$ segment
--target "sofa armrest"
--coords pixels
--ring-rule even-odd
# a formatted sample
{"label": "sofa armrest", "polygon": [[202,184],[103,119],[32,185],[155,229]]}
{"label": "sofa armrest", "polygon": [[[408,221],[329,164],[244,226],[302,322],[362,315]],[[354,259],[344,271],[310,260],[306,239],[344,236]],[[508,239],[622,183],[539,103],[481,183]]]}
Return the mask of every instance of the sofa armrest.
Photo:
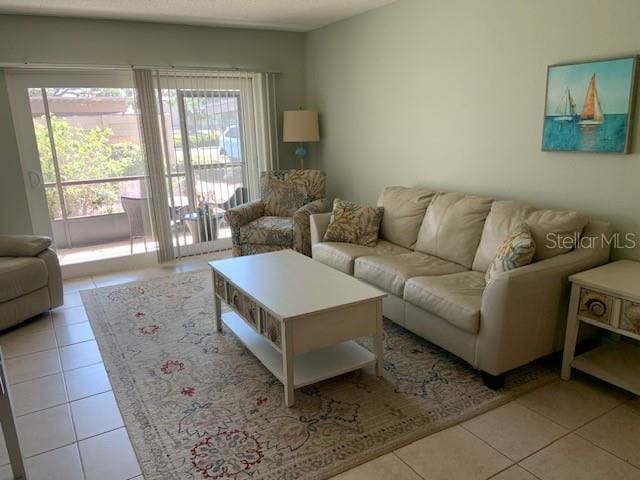
{"label": "sofa armrest", "polygon": [[50,246],[52,242],[51,238],[43,236],[27,235],[0,235],[0,257],[34,257],[44,251]]}
{"label": "sofa armrest", "polygon": [[50,304],[50,308],[54,308],[63,304],[63,282],[61,270],[57,255],[53,249],[49,248],[41,252],[37,257],[44,261],[47,268],[48,278],[47,288],[49,293]]}
{"label": "sofa armrest", "polygon": [[310,216],[310,225],[311,245],[321,242],[323,238],[331,219],[332,212],[326,212],[328,213],[314,214]]}
{"label": "sofa armrest", "polygon": [[[608,224],[597,224],[584,233],[593,233],[595,241],[592,248],[578,248],[571,252],[509,271],[496,274],[485,288],[482,299],[480,328],[476,345],[476,366],[486,372],[496,375],[561,349],[563,344],[570,288],[568,279],[570,275],[607,263],[609,255],[609,243],[598,241],[604,238],[610,238],[611,232]],[[602,237],[598,237],[597,231],[602,232]]]}
{"label": "sofa armrest", "polygon": [[326,212],[331,209],[331,204],[327,199],[323,198],[311,202],[305,205],[296,211],[293,216],[293,249],[310,257],[311,255],[310,218],[311,214],[318,214]]}

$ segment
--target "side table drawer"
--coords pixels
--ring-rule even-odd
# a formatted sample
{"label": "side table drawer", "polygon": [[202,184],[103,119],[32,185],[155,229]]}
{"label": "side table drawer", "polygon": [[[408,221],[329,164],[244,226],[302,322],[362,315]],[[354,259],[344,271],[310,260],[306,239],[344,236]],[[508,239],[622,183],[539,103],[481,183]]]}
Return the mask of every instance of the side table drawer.
{"label": "side table drawer", "polygon": [[619,328],[622,330],[628,331],[632,333],[640,335],[640,303],[636,303],[626,300],[623,301],[623,302]]}
{"label": "side table drawer", "polygon": [[227,299],[227,283],[224,277],[214,272],[214,284],[215,294],[222,298],[226,303]]}
{"label": "side table drawer", "polygon": [[578,315],[591,319],[604,324],[611,325],[613,320],[612,316],[613,298],[611,296],[583,288],[581,289]]}
{"label": "side table drawer", "polygon": [[260,321],[260,310],[257,304],[252,300],[248,297],[244,297],[244,318],[248,324],[250,324],[257,332],[261,332]]}
{"label": "side table drawer", "polygon": [[233,284],[227,283],[227,303],[239,313],[244,316],[244,308],[245,298],[241,291],[236,288]]}
{"label": "side table drawer", "polygon": [[281,326],[279,320],[274,317],[265,311],[263,310],[261,311],[262,315],[261,330],[262,335],[268,339],[278,347],[281,348]]}

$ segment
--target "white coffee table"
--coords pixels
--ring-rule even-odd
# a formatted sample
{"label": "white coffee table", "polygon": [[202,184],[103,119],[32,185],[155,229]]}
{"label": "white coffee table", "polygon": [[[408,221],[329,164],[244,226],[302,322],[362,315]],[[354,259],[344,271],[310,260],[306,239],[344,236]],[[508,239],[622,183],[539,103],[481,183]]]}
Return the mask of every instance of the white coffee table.
{"label": "white coffee table", "polygon": [[[374,364],[377,376],[383,375],[383,328],[382,303],[385,293],[356,279],[291,250],[283,250],[275,252],[208,262],[212,269],[215,300],[217,330],[221,331],[223,322],[272,374],[284,384],[286,406],[294,405],[294,389]],[[368,336],[374,337],[374,354],[353,340]],[[225,301],[234,311],[221,314],[221,301]]]}

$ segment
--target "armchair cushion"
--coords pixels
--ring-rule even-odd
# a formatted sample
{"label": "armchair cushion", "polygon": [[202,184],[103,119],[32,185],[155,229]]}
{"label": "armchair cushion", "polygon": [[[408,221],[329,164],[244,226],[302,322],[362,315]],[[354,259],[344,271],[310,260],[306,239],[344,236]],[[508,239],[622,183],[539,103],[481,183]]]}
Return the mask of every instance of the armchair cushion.
{"label": "armchair cushion", "polygon": [[325,197],[314,201],[303,206],[296,211],[293,216],[293,249],[306,255],[311,256],[311,245],[310,216],[313,214],[325,213],[331,209],[330,203]]}
{"label": "armchair cushion", "polygon": [[0,257],[34,257],[36,256],[48,248],[52,243],[51,238],[42,236],[28,235],[0,235]]}
{"label": "armchair cushion", "polygon": [[291,246],[293,241],[293,217],[262,216],[244,225],[239,228],[239,244],[245,244],[272,245]]}
{"label": "armchair cushion", "polygon": [[323,241],[328,242],[343,242],[372,247],[376,245],[384,209],[383,207],[376,207],[364,206],[340,199],[334,199],[333,212],[330,223],[324,235]]}
{"label": "armchair cushion", "polygon": [[37,290],[48,285],[48,271],[45,263],[42,259],[24,256],[16,258],[8,257],[0,258],[0,302],[9,301]]}
{"label": "armchair cushion", "polygon": [[326,177],[324,173],[317,170],[278,170],[280,171],[262,172],[260,182],[261,196],[265,206],[265,214],[269,216],[291,216],[302,206],[324,196]]}

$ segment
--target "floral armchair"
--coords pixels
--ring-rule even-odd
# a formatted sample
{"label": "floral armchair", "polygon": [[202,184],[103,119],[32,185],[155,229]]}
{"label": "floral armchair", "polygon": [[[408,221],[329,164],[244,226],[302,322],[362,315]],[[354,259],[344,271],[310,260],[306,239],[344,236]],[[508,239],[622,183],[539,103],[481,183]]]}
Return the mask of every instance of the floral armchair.
{"label": "floral armchair", "polygon": [[325,196],[326,173],[316,170],[293,170],[262,172],[260,181],[261,200],[250,202],[227,211],[225,217],[231,228],[234,257],[291,248],[310,257],[311,252],[309,215],[330,211],[331,205]]}

